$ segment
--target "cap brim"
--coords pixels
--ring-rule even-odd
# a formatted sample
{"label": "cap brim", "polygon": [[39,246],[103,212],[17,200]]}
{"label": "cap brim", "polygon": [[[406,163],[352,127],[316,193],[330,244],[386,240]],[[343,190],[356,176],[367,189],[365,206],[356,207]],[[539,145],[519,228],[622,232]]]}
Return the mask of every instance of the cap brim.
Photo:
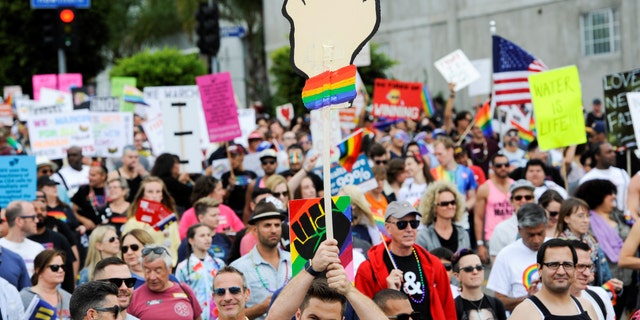
{"label": "cap brim", "polygon": [[262,213],[252,218],[247,222],[251,225],[255,224],[256,222],[261,220],[275,218],[279,218],[282,222],[285,218],[285,217],[282,213],[278,212],[275,212],[271,211],[273,212],[268,212]]}

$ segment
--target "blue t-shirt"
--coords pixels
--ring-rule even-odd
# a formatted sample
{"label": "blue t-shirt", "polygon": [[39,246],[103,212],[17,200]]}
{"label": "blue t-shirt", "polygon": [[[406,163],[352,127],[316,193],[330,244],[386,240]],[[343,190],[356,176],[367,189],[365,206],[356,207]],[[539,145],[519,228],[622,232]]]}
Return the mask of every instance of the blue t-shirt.
{"label": "blue t-shirt", "polygon": [[29,275],[24,261],[20,255],[6,248],[0,247],[0,276],[17,288],[18,292],[24,288],[31,286]]}

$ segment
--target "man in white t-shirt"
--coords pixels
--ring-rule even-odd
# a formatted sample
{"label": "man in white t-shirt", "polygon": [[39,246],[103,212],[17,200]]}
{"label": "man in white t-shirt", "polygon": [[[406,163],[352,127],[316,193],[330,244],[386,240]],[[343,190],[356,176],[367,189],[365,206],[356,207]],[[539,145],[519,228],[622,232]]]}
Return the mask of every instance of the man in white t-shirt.
{"label": "man in white t-shirt", "polygon": [[81,185],[89,184],[89,166],[83,165],[82,161],[83,157],[81,148],[77,146],[71,146],[67,151],[67,159],[68,165],[61,167],[59,171],[51,176],[51,179],[59,183],[65,187],[69,198],[72,198]]}
{"label": "man in white t-shirt", "polygon": [[41,244],[26,238],[36,233],[38,220],[34,206],[30,202],[17,200],[8,204],[5,213],[6,220],[9,227],[7,235],[0,239],[0,245],[20,255],[23,259],[27,267],[27,270],[30,277],[34,272],[34,259],[44,248]]}
{"label": "man in white t-shirt", "polygon": [[501,250],[494,263],[488,281],[487,288],[494,291],[496,296],[504,305],[506,310],[511,311],[521,302],[538,291],[538,285],[540,281],[537,268],[537,251],[545,240],[547,217],[544,209],[535,204],[524,204],[517,212],[518,230],[521,238]]}
{"label": "man in white t-shirt", "polygon": [[615,167],[616,163],[616,155],[612,146],[608,142],[603,143],[599,143],[594,146],[595,153],[592,159],[592,163],[595,163],[594,168],[588,172],[580,179],[579,183],[581,184],[587,181],[597,179],[602,179],[611,181],[617,187],[617,208],[622,211],[624,211],[627,197],[627,190],[629,185],[630,177],[625,170]]}
{"label": "man in white t-shirt", "polygon": [[576,251],[578,260],[575,270],[575,280],[571,286],[571,295],[584,298],[592,304],[598,316],[598,320],[615,320],[615,312],[608,293],[601,287],[587,286],[594,278],[594,265],[590,255],[590,248],[588,244],[578,240],[569,240],[568,242],[573,246]]}

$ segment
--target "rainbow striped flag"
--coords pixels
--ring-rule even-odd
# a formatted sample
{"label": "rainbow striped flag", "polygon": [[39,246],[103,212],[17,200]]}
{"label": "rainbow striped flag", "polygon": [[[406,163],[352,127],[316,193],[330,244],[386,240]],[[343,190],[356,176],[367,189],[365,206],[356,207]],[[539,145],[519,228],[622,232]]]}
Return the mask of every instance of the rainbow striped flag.
{"label": "rainbow striped flag", "polygon": [[517,122],[513,120],[511,120],[511,125],[518,130],[518,134],[522,142],[527,145],[532,142],[535,138],[535,134],[532,130],[525,128]]}
{"label": "rainbow striped flag", "polygon": [[338,147],[340,151],[340,157],[339,159],[340,165],[350,172],[360,153],[364,130],[361,128],[355,132],[338,144],[337,148]]}
{"label": "rainbow striped flag", "polygon": [[352,101],[357,96],[356,85],[356,77],[357,69],[355,65],[350,65],[335,71],[326,71],[307,80],[302,91],[302,99],[305,106],[308,110],[313,110],[322,108],[331,105]]}
{"label": "rainbow striped flag", "polygon": [[475,118],[476,125],[482,129],[483,133],[486,137],[491,137],[493,134],[491,109],[490,100],[487,100],[477,112]]}
{"label": "rainbow striped flag", "polygon": [[421,97],[425,113],[427,117],[432,117],[435,113],[435,109],[433,103],[433,101],[429,93],[428,89],[426,85],[423,85],[423,88]]}
{"label": "rainbow striped flag", "polygon": [[133,86],[124,84],[123,95],[123,97],[125,102],[137,104],[148,105],[144,100],[143,97],[143,93],[137,88]]}

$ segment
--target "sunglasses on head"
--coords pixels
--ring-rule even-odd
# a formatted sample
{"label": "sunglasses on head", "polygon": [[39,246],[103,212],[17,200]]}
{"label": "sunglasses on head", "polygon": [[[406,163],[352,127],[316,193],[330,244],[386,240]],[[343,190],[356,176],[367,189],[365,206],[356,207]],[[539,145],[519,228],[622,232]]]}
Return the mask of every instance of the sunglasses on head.
{"label": "sunglasses on head", "polygon": [[277,198],[284,197],[289,197],[289,193],[285,191],[286,192],[272,192],[272,195]]}
{"label": "sunglasses on head", "polygon": [[388,316],[388,319],[405,320],[410,320],[408,319],[415,320],[419,319],[420,313],[418,312],[414,312],[410,314],[408,314],[404,313],[392,316]]}
{"label": "sunglasses on head", "polygon": [[385,165],[389,162],[386,160],[376,160],[374,161],[376,165]]}
{"label": "sunglasses on head", "polygon": [[148,255],[152,252],[158,255],[160,255],[164,253],[165,251],[168,255],[168,252],[166,248],[162,247],[147,247],[142,249],[142,255],[144,256]]}
{"label": "sunglasses on head", "polygon": [[61,269],[63,270],[61,271],[66,271],[66,266],[58,264],[50,264],[52,265],[48,265],[48,269],[49,267],[53,272],[57,272]]}
{"label": "sunglasses on head", "polygon": [[123,254],[126,254],[128,251],[130,247],[133,253],[139,250],[140,248],[140,246],[136,244],[133,244],[129,246],[121,246],[121,250]]}
{"label": "sunglasses on head", "polygon": [[231,286],[233,287],[223,288],[215,288],[214,290],[214,294],[218,296],[223,296],[225,295],[227,290],[228,290],[230,294],[234,295],[238,294],[242,292],[242,288],[241,288],[237,286]]}
{"label": "sunglasses on head", "polygon": [[274,160],[262,160],[261,163],[263,165],[273,165],[277,162]]}
{"label": "sunglasses on head", "polygon": [[451,206],[455,206],[456,204],[456,200],[453,200],[449,201],[442,201],[436,204],[439,206],[444,207]]}
{"label": "sunglasses on head", "polygon": [[495,168],[499,169],[504,167],[506,167],[504,168],[509,167],[509,163],[507,162],[503,163],[494,163]]}
{"label": "sunglasses on head", "polygon": [[417,229],[419,225],[420,221],[418,220],[411,220],[409,221],[397,221],[393,222],[389,221],[388,222],[392,224],[395,224],[399,230],[403,230],[407,228],[408,225],[410,225],[412,229]]}
{"label": "sunglasses on head", "polygon": [[516,201],[520,201],[524,198],[525,200],[529,201],[535,198],[534,197],[533,195],[518,195],[513,197],[513,199]]}
{"label": "sunglasses on head", "polygon": [[115,305],[112,307],[108,307],[96,308],[92,308],[95,310],[99,312],[109,312],[113,314],[115,319],[117,319],[119,314],[121,311],[119,305]]}
{"label": "sunglasses on head", "polygon": [[100,280],[100,281],[112,283],[112,284],[116,285],[116,287],[120,288],[123,282],[127,288],[133,288],[135,284],[136,280],[136,279],[132,277],[130,278],[112,278],[104,279]]}
{"label": "sunglasses on head", "polygon": [[478,271],[481,271],[485,269],[486,268],[482,265],[476,265],[475,267],[473,266],[467,266],[459,269],[465,272],[469,273],[473,272],[474,269]]}

